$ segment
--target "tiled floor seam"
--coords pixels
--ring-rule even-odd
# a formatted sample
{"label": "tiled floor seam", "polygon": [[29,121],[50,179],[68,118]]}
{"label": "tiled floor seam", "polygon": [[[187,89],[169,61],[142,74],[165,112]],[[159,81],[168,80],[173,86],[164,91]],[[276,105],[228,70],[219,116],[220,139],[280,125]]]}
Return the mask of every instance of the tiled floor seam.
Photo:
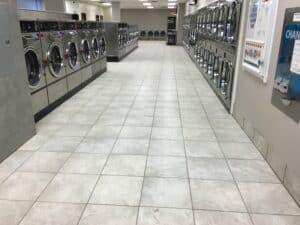
{"label": "tiled floor seam", "polygon": [[[112,154],[113,149],[117,142],[123,128],[130,111],[130,109],[129,109],[124,120],[120,130],[111,149],[110,153],[109,153],[103,166],[100,174],[99,174],[95,184],[90,194],[86,204],[85,205],[81,214],[78,221],[77,225],[79,225],[88,205],[97,185],[98,184],[105,167],[106,167],[107,164],[109,159]],[[131,107],[133,106],[134,102],[133,100]],[[122,88],[121,87],[119,92],[120,92]],[[111,101],[110,105],[113,101]],[[107,109],[109,107],[108,105]]]}
{"label": "tiled floor seam", "polygon": [[[149,155],[150,148],[152,137],[152,133],[153,129],[154,119],[152,120],[152,124],[150,134],[149,142],[146,156],[146,160],[145,165],[143,179],[141,189],[140,197],[138,205],[136,221],[135,225],[136,224],[137,225],[139,224],[140,208],[143,206],[141,206],[143,194],[144,184],[146,176],[147,167]],[[153,117],[154,118],[157,102],[157,101],[159,86],[160,83],[159,82],[157,89],[156,87],[155,101],[154,108],[154,112]],[[161,74],[160,75],[161,77]]]}
{"label": "tiled floor seam", "polygon": [[[213,127],[207,112],[201,101],[201,104],[203,108],[209,123],[213,132],[217,139],[217,142],[225,158],[225,160],[227,167],[229,170],[234,182],[237,189],[245,207],[247,211],[247,213],[252,224],[252,225],[256,225],[255,224],[251,216],[249,208],[247,205],[245,200],[241,192],[237,182],[232,171],[227,158],[226,159],[225,154],[221,146],[215,131],[214,127]],[[198,93],[197,91],[197,95],[199,95]],[[201,75],[203,76],[202,73]],[[195,86],[194,87],[195,89]]]}
{"label": "tiled floor seam", "polygon": [[[50,180],[45,187],[38,196],[35,200],[32,205],[22,218],[18,224],[22,224],[21,223],[23,220],[28,214],[32,209],[34,205],[38,202],[39,202],[38,200],[42,195],[45,191],[49,185],[54,179],[62,168],[67,161],[71,158],[72,154],[72,152],[67,158],[63,164],[62,162],[62,164],[56,173],[52,173],[55,174]],[[82,138],[80,142],[77,146],[82,142],[83,138]],[[28,157],[28,159],[26,161],[30,159]],[[22,166],[18,167],[19,168]],[[39,171],[38,173],[40,173]],[[43,173],[42,171],[41,173]],[[46,171],[45,173],[47,173]],[[38,153],[38,150],[37,151]]]}
{"label": "tiled floor seam", "polygon": [[[184,151],[185,158],[186,164],[186,168],[188,181],[190,196],[191,205],[192,209],[193,220],[193,224],[196,225],[195,209],[194,206],[192,191],[190,178],[188,164],[188,159],[187,154],[185,141],[183,132],[183,128],[182,125],[183,125],[182,121],[182,117],[180,107],[180,103],[181,102],[177,101],[179,109],[179,115],[181,126],[182,135]],[[177,80],[175,76],[176,87],[177,99],[178,97],[178,91]],[[175,70],[174,66],[174,62],[173,65],[174,70]]]}

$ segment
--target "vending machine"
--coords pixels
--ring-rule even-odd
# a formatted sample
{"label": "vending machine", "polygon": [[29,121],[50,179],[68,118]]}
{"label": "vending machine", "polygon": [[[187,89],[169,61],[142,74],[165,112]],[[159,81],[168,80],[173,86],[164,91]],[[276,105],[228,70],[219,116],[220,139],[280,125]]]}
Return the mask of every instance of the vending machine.
{"label": "vending machine", "polygon": [[174,16],[170,16],[172,17],[168,17],[167,32],[167,44],[170,45],[176,45],[177,39],[176,22],[176,17]]}
{"label": "vending machine", "polygon": [[300,7],[298,8],[291,8],[286,10],[284,23],[282,33],[280,52],[278,57],[278,61],[275,78],[272,100],[272,104],[274,105],[282,111],[292,119],[299,122],[300,118]]}

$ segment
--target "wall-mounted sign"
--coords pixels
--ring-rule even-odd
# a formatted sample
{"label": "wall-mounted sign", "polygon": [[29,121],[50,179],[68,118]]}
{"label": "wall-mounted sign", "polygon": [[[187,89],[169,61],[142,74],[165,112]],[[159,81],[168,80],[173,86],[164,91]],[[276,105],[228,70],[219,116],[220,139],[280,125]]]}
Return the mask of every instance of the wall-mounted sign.
{"label": "wall-mounted sign", "polygon": [[276,72],[272,100],[272,104],[282,111],[291,118],[297,122],[299,122],[300,118],[300,19],[298,22],[297,16],[300,15],[300,8],[295,8],[291,9],[286,10],[284,25],[282,33],[281,44],[280,50]]}
{"label": "wall-mounted sign", "polygon": [[273,43],[273,38],[275,26],[275,20],[272,18],[276,18],[277,8],[278,4],[278,0],[250,0],[246,36],[244,45],[244,49],[243,68],[247,71],[263,80],[266,84],[269,70],[269,65],[271,54],[271,47]]}

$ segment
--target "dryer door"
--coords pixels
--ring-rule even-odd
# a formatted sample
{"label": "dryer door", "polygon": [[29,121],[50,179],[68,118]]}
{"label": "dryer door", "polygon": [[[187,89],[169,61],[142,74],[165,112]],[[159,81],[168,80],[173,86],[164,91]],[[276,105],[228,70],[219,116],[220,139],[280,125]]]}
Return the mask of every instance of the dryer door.
{"label": "dryer door", "polygon": [[25,52],[25,58],[27,70],[27,75],[30,89],[36,89],[38,88],[41,81],[41,66],[40,62],[36,53],[33,49],[27,49]]}
{"label": "dryer door", "polygon": [[63,61],[62,52],[61,48],[58,44],[54,43],[50,46],[47,56],[48,54],[49,68],[52,75],[53,76],[58,78],[59,77],[60,77],[62,71],[64,66]]}
{"label": "dryer door", "polygon": [[236,30],[237,32],[238,26],[237,28],[238,24],[237,5],[237,2],[233,1],[230,5],[229,11],[228,13],[228,17],[227,21],[226,30],[227,41],[230,42],[234,42],[235,40]]}

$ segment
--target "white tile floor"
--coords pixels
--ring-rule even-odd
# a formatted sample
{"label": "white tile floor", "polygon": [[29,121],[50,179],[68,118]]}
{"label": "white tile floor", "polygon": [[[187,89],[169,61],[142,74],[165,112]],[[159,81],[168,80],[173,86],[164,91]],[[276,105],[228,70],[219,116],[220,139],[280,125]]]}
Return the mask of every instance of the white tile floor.
{"label": "white tile floor", "polygon": [[38,123],[36,136],[0,165],[0,225],[190,225],[300,225],[300,210],[244,133],[233,119],[225,110],[206,82],[181,47],[168,47],[162,42],[141,42],[139,49],[119,63],[110,63],[106,73]]}

